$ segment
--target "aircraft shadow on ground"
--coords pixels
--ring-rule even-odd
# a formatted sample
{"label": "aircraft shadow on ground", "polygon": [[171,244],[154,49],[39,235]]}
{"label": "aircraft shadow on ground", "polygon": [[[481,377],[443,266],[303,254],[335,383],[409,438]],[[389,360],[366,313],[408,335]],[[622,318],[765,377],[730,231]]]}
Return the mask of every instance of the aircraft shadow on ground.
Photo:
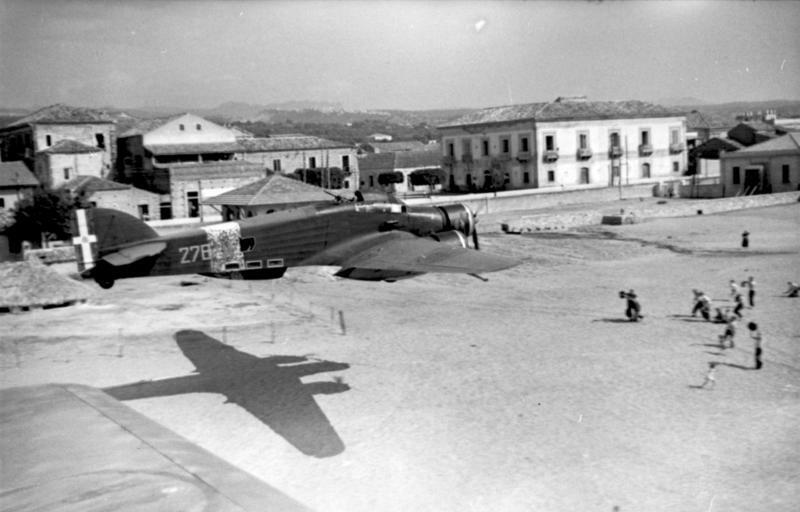
{"label": "aircraft shadow on ground", "polygon": [[634,322],[626,318],[603,318],[599,319],[595,319],[591,321],[593,322],[615,323],[635,324],[638,322]]}
{"label": "aircraft shadow on ground", "polygon": [[303,453],[316,457],[330,457],[342,452],[346,447],[314,399],[313,394],[332,394],[347,391],[350,387],[338,380],[327,382],[302,383],[301,377],[323,372],[340,371],[350,367],[345,363],[314,360],[304,356],[278,356],[258,357],[237,350],[197,330],[182,330],[175,334],[176,342],[183,353],[196,367],[195,374],[153,381],[145,381],[107,388],[103,390],[120,401],[192,393],[218,393],[224,395],[228,402],[239,405]]}

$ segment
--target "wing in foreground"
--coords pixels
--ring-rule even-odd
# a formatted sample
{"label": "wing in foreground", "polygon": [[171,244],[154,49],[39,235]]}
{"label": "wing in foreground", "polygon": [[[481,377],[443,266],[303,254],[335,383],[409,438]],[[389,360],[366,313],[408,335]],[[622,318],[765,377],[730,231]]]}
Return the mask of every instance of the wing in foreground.
{"label": "wing in foreground", "polygon": [[518,265],[519,261],[505,257],[472,250],[456,245],[449,245],[427,238],[421,238],[409,233],[400,231],[391,231],[374,238],[372,244],[350,255],[339,263],[345,272],[349,269],[377,270],[417,274],[430,272],[447,273],[482,273],[499,271]]}

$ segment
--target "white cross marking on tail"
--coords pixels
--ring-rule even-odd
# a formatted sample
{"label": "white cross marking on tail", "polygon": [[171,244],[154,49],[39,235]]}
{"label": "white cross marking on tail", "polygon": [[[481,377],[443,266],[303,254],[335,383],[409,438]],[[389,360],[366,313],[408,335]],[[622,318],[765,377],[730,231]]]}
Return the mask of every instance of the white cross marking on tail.
{"label": "white cross marking on tail", "polygon": [[86,216],[86,210],[80,209],[76,210],[76,214],[78,229],[78,235],[72,239],[73,245],[80,245],[83,265],[87,269],[92,266],[94,262],[91,249],[91,243],[97,243],[97,237],[89,232]]}

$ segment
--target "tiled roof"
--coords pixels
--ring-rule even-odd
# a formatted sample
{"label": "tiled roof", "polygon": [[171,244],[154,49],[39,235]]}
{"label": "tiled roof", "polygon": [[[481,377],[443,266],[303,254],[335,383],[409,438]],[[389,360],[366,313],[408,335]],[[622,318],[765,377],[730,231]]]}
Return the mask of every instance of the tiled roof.
{"label": "tiled roof", "polygon": [[74,123],[113,123],[112,118],[104,112],[93,109],[81,107],[73,107],[61,104],[56,104],[38,110],[12,123],[7,127],[15,127],[29,124]]}
{"label": "tiled roof", "polygon": [[403,151],[395,153],[395,169],[403,169],[416,167],[420,168],[429,167],[440,167],[442,159],[441,151],[439,148],[425,150],[423,151]]}
{"label": "tiled roof", "polygon": [[63,139],[48,148],[38,152],[39,153],[54,154],[79,154],[103,152],[102,149],[84,144],[80,142],[70,139]]}
{"label": "tiled roof", "polygon": [[548,122],[566,120],[632,119],[639,118],[664,117],[680,116],[681,114],[658,105],[637,100],[615,101],[593,101],[560,99],[551,102],[504,106],[488,108],[472,112],[445,125],[441,125],[440,128],[480,124],[502,123],[524,121]]}
{"label": "tiled roof", "polygon": [[145,145],[145,148],[154,155],[177,155],[219,153],[233,153],[240,152],[241,148],[237,142],[222,142],[220,143],[207,143],[185,144],[169,144]]}
{"label": "tiled roof", "polygon": [[358,169],[363,172],[387,170],[391,172],[394,168],[394,164],[395,158],[394,153],[369,153],[358,158]]}
{"label": "tiled roof", "polygon": [[133,124],[124,131],[120,133],[119,138],[123,138],[138,135],[142,135],[158,128],[173,120],[183,116],[186,114],[180,114],[167,117],[144,119],[134,121]]}
{"label": "tiled roof", "polygon": [[294,203],[324,202],[333,199],[322,188],[277,174],[268,177],[203,201],[206,204],[241,206],[247,206]]}
{"label": "tiled roof", "polygon": [[413,140],[411,141],[378,142],[370,142],[369,145],[381,152],[393,152],[404,151],[421,150],[425,148],[425,144],[419,141]]}
{"label": "tiled roof", "polygon": [[238,141],[242,152],[262,152],[292,150],[304,150],[323,149],[346,148],[351,147],[347,144],[317,137],[298,134],[290,135],[277,135],[264,138],[265,137],[246,139],[242,139]]}
{"label": "tiled roof", "polygon": [[10,162],[0,162],[0,187],[23,187],[38,186],[39,182],[22,161],[12,161]]}
{"label": "tiled roof", "polygon": [[92,176],[82,175],[78,175],[61,185],[61,188],[69,189],[74,192],[83,192],[89,194],[97,191],[126,190],[133,188],[131,185],[124,184]]}
{"label": "tiled roof", "polygon": [[785,152],[790,152],[800,154],[800,133],[793,132],[788,134],[738,150],[735,155],[754,153]]}

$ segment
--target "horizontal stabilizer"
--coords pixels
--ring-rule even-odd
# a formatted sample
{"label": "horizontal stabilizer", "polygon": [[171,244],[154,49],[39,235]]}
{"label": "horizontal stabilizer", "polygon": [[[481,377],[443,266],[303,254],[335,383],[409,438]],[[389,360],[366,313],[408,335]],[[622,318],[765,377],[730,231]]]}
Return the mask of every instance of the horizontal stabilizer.
{"label": "horizontal stabilizer", "polygon": [[121,266],[133,263],[146,257],[154,256],[162,252],[166,247],[166,242],[149,242],[122,249],[106,255],[101,258],[114,266]]}

